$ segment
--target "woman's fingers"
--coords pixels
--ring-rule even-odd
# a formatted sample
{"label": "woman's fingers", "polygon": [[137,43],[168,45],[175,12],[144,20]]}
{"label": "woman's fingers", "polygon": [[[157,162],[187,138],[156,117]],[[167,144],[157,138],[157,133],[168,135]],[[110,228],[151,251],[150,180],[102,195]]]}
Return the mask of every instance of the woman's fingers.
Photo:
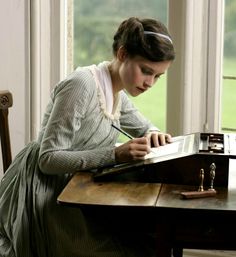
{"label": "woman's fingers", "polygon": [[125,162],[133,160],[140,160],[144,159],[145,155],[149,153],[150,151],[150,147],[148,139],[144,137],[140,138],[135,138],[120,146],[115,149],[115,154],[117,163],[118,162]]}
{"label": "woman's fingers", "polygon": [[148,133],[146,136],[149,140],[151,146],[153,147],[157,147],[162,146],[166,144],[171,142],[171,136],[172,135],[163,133],[157,132],[151,132],[153,133]]}

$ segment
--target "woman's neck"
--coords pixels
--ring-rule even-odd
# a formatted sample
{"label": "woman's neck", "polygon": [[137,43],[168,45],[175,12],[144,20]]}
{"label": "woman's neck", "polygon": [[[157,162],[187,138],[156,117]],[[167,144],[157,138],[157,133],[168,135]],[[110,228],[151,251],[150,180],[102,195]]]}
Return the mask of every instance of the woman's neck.
{"label": "woman's neck", "polygon": [[114,60],[109,64],[108,69],[110,73],[112,84],[114,97],[119,91],[121,91],[123,88],[119,73],[119,64],[117,60]]}

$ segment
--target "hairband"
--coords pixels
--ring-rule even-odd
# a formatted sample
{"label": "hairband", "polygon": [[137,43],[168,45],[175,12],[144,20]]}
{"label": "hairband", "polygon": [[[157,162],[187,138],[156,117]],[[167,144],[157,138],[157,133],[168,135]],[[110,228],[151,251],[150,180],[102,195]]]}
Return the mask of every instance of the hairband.
{"label": "hairband", "polygon": [[172,45],[173,43],[170,37],[164,34],[160,33],[158,33],[150,31],[144,31],[144,34],[149,35],[155,35],[166,39],[169,40],[169,41]]}

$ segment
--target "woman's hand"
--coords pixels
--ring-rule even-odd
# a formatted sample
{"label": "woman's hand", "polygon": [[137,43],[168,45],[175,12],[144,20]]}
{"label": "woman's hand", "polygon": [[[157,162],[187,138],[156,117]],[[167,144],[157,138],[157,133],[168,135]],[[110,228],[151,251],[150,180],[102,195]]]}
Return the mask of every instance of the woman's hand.
{"label": "woman's hand", "polygon": [[170,134],[162,133],[157,131],[153,131],[148,133],[144,136],[147,138],[148,138],[149,144],[153,147],[157,147],[162,146],[168,143],[171,143],[171,136]]}
{"label": "woman's hand", "polygon": [[116,161],[117,163],[128,162],[134,160],[144,160],[145,154],[146,156],[149,152],[150,154],[150,148],[149,139],[146,137],[143,137],[139,138],[135,138],[115,148],[115,155]]}

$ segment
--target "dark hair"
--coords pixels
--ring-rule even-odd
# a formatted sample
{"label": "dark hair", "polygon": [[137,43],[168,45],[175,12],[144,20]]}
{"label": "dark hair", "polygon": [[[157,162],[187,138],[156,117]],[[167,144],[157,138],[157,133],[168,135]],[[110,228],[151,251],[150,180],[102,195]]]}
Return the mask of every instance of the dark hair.
{"label": "dark hair", "polygon": [[[151,61],[159,62],[169,60],[174,60],[175,56],[174,47],[169,34],[167,29],[164,24],[159,21],[152,19],[140,19],[135,17],[131,17],[121,23],[117,31],[114,36],[113,46],[113,53],[115,56],[118,50],[122,45],[126,50],[130,57],[140,56]],[[154,34],[154,33],[165,35],[164,37]],[[150,32],[154,32],[151,34],[145,34],[146,31]],[[170,38],[169,39],[165,37],[166,36]]]}

